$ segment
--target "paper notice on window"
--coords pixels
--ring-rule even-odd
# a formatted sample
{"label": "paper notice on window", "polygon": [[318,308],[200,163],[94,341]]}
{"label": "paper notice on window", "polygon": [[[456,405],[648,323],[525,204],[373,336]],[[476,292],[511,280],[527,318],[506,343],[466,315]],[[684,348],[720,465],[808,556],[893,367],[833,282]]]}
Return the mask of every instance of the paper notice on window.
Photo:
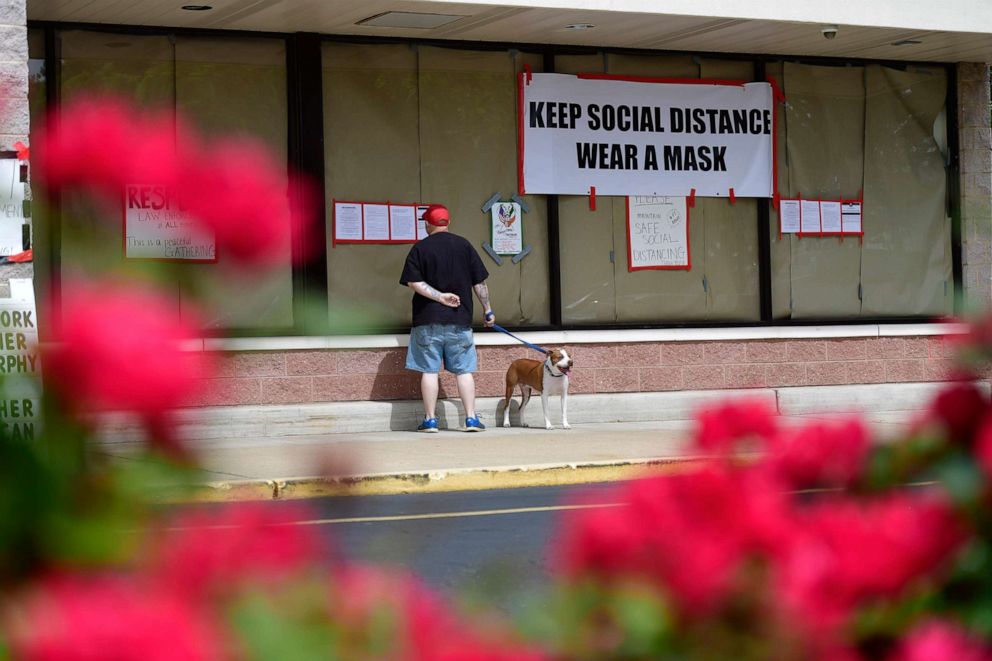
{"label": "paper notice on window", "polygon": [[780,230],[782,234],[800,232],[800,200],[789,200],[783,199],[779,201]]}
{"label": "paper notice on window", "polygon": [[389,218],[389,206],[385,204],[364,204],[364,241],[388,241],[390,237],[389,234],[390,225]]}
{"label": "paper notice on window", "polygon": [[856,233],[860,234],[862,231],[862,204],[859,202],[846,202],[841,204],[842,222],[843,233]]}
{"label": "paper notice on window", "polygon": [[429,205],[420,205],[416,207],[417,229],[417,240],[420,240],[428,236],[426,229],[426,223],[423,218],[423,216]]}
{"label": "paper notice on window", "polygon": [[688,229],[689,216],[685,197],[629,196],[628,201],[628,270],[690,268]]}
{"label": "paper notice on window", "polygon": [[800,231],[803,233],[821,233],[820,214],[820,203],[816,200],[801,200],[800,215],[801,213],[800,223],[801,227]]}
{"label": "paper notice on window", "polygon": [[211,262],[217,260],[215,234],[210,229],[183,208],[175,189],[160,185],[127,184],[125,188],[124,205],[124,255],[126,259],[153,260],[168,260],[198,262]]}
{"label": "paper notice on window", "polygon": [[362,203],[340,202],[336,202],[334,206],[334,241],[361,241],[363,238],[362,227]]}
{"label": "paper notice on window", "polygon": [[841,203],[836,201],[821,201],[820,206],[822,232],[827,233],[842,233]]}
{"label": "paper notice on window", "polygon": [[519,254],[523,249],[523,238],[521,206],[514,202],[497,202],[491,208],[492,235],[491,240],[492,249],[499,255],[510,256]]}
{"label": "paper notice on window", "polygon": [[389,205],[390,232],[392,241],[416,241],[417,227],[416,208],[411,205]]}
{"label": "paper notice on window", "polygon": [[25,184],[20,180],[20,162],[14,159],[0,159],[0,221],[0,255],[13,255],[23,251],[23,226],[26,221],[24,215]]}

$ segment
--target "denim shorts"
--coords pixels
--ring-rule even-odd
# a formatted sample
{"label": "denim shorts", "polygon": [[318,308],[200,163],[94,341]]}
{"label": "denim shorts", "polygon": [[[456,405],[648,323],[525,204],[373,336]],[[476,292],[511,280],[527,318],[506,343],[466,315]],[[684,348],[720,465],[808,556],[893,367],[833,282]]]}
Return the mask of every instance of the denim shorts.
{"label": "denim shorts", "polygon": [[454,374],[473,373],[477,368],[477,357],[472,328],[454,325],[430,324],[412,327],[406,361],[406,369],[427,373],[440,373],[443,359],[444,369]]}

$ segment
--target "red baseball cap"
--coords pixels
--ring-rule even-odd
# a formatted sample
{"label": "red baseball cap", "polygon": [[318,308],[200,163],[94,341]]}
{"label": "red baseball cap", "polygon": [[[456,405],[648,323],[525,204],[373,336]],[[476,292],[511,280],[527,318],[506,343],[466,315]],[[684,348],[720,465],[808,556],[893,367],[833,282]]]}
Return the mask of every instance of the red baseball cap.
{"label": "red baseball cap", "polygon": [[445,206],[437,204],[433,204],[428,206],[423,215],[425,222],[430,225],[439,227],[448,225],[450,218],[448,209]]}

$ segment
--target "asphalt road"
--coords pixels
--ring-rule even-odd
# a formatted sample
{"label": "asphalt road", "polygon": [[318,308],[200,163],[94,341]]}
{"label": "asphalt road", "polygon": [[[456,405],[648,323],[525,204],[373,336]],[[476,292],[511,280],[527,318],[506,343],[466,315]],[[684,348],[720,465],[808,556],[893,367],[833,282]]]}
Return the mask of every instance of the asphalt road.
{"label": "asphalt road", "polygon": [[[563,509],[587,493],[595,503],[608,504],[607,484],[565,487],[546,487],[424,494],[313,499],[305,502],[313,516],[310,520],[345,556],[356,560],[404,568],[417,574],[429,585],[453,598],[480,599],[492,606],[512,611],[522,607],[530,595],[548,586],[554,561],[553,547]],[[273,502],[274,507],[294,504]]]}

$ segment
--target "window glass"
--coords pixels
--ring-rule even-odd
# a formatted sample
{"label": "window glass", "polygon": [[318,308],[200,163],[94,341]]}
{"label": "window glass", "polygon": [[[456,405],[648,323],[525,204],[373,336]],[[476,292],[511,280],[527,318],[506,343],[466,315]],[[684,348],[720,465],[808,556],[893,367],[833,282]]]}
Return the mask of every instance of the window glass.
{"label": "window glass", "polygon": [[[490,240],[491,219],[480,207],[497,192],[506,201],[516,190],[516,120],[517,74],[527,64],[539,71],[540,56],[504,51],[478,51],[403,45],[326,43],[323,50],[324,70],[326,194],[328,201],[328,288],[332,328],[356,324],[377,329],[409,325],[411,292],[397,283],[409,245],[332,245],[331,200],[445,204],[452,213],[451,231],[467,238],[481,254],[490,273],[489,286],[493,308],[501,324],[523,326],[549,323],[546,202],[542,197],[525,196],[529,211],[523,215],[525,245],[532,251],[516,264],[506,257],[500,267],[483,252],[482,244]],[[481,307],[476,304],[476,323],[481,323]]]}
{"label": "window glass", "polygon": [[[142,107],[168,112],[176,108],[207,135],[242,135],[262,140],[279,162],[287,162],[287,101],[284,41],[275,39],[205,38],[134,35],[72,30],[59,33],[62,58],[60,84],[64,104],[91,93],[112,92]],[[290,331],[293,325],[292,267],[287,254],[285,262],[258,274],[230,269],[221,254],[217,264],[161,264],[128,260],[128,268],[159,271],[159,278],[174,281],[179,303],[185,309],[191,276],[196,276],[199,297],[208,303],[199,307],[199,317],[206,327],[257,331]],[[100,271],[123,262],[121,228],[118,210],[90,208],[79,196],[67,195],[62,198],[62,272],[68,278],[80,271]]]}
{"label": "window glass", "polygon": [[768,67],[783,86],[787,99],[779,128],[779,183],[782,196],[831,199],[864,197],[863,238],[778,236],[778,214],[771,213],[773,306],[775,318],[828,319],[946,314],[952,311],[951,254],[951,224],[946,211],[946,170],[938,138],[946,94],[946,74],[942,68],[913,68],[903,71],[877,65],[836,67],[788,63]]}
{"label": "window glass", "polygon": [[[562,278],[562,309],[564,323],[658,323],[713,320],[757,320],[760,316],[757,253],[757,203],[751,199],[739,199],[733,205],[725,198],[698,198],[690,212],[689,235],[691,270],[658,270],[628,271],[626,211],[625,197],[597,197],[596,211],[590,210],[588,197],[559,196]],[[747,80],[753,79],[753,63],[703,59],[686,56],[608,55],[556,56],[556,72],[563,73],[591,72],[664,78],[705,78]]]}

